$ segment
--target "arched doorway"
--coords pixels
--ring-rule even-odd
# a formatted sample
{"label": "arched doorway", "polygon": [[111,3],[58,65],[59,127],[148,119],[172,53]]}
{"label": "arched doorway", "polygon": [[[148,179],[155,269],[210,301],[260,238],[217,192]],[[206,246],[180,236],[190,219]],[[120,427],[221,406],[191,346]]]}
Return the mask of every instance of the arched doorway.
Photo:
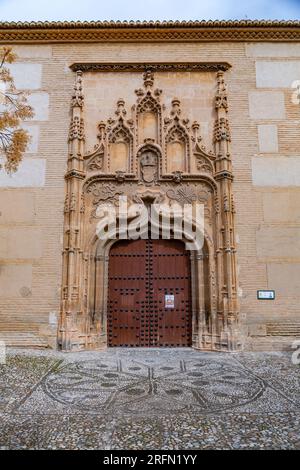
{"label": "arched doorway", "polygon": [[[66,187],[61,311],[58,329],[58,344],[62,350],[72,350],[105,348],[107,344],[135,346],[174,345],[192,345],[196,350],[233,351],[241,347],[236,256],[235,207],[232,188],[231,147],[230,127],[227,117],[228,106],[226,85],[221,71],[216,72],[217,90],[215,99],[214,150],[207,151],[202,144],[199,125],[196,121],[188,125],[189,120],[181,115],[180,102],[177,98],[172,100],[171,109],[163,103],[160,89],[153,88],[154,76],[152,70],[145,70],[143,88],[137,89],[137,100],[127,115],[123,98],[118,100],[114,118],[98,122],[98,143],[92,152],[86,151],[84,135],[84,121],[89,114],[83,111],[82,72],[77,73],[72,102],[72,118],[70,127],[68,169],[66,173]],[[145,267],[152,268],[151,274],[144,277],[144,293],[142,299],[136,298],[140,288],[135,278],[139,271],[130,268],[131,263],[122,263],[122,268],[130,270],[122,277],[119,273],[121,254],[115,251],[123,245],[115,240],[124,236],[124,220],[136,227],[149,223],[149,216],[158,233],[165,233],[187,206],[187,223],[182,235],[188,254],[184,250],[183,243],[175,241],[141,241]],[[186,268],[170,268],[171,256],[159,253],[161,275],[155,280],[156,258],[153,254],[156,248],[168,250],[177,246]],[[189,284],[184,287],[186,308],[176,313],[176,305],[185,277]],[[197,222],[197,217],[189,216],[189,208],[196,209],[200,204],[204,209],[204,224]],[[144,132],[149,109],[152,113],[151,135]],[[204,236],[204,243],[192,235],[199,230]],[[152,248],[152,258],[148,254],[147,242]],[[111,314],[122,312],[124,320]],[[124,255],[131,255],[131,262],[136,254],[124,251]],[[170,214],[170,224],[166,222],[166,213]],[[109,263],[111,273],[115,272],[109,281]],[[152,215],[149,204],[156,209]],[[128,208],[124,217],[124,204]],[[131,241],[130,249],[137,245]],[[169,319],[172,323],[161,323]],[[168,303],[169,308],[161,308]]]}
{"label": "arched doorway", "polygon": [[192,345],[191,281],[190,262],[189,252],[186,251],[184,243],[178,240],[145,240],[141,239],[132,241],[122,240],[115,243],[110,250],[108,278],[108,307],[107,312],[108,346],[137,347],[184,347]]}

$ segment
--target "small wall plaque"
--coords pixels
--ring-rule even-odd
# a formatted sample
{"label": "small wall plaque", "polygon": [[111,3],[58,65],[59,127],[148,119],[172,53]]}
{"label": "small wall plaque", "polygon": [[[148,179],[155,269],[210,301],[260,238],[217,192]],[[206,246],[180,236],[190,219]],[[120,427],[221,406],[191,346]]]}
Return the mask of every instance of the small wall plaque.
{"label": "small wall plaque", "polygon": [[275,291],[273,290],[258,290],[257,293],[257,299],[260,300],[274,300],[275,298]]}
{"label": "small wall plaque", "polygon": [[165,295],[165,309],[174,309],[175,305],[174,306],[175,302],[174,295]]}

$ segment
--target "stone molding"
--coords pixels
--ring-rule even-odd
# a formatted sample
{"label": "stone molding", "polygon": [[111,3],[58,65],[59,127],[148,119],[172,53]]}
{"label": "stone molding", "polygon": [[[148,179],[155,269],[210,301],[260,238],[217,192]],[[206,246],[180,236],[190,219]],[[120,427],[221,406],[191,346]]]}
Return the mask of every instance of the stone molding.
{"label": "stone molding", "polygon": [[232,66],[226,62],[163,62],[161,63],[157,62],[145,63],[141,62],[117,63],[106,63],[102,62],[92,63],[86,63],[82,62],[80,63],[75,63],[70,66],[71,70],[75,72],[79,71],[84,72],[142,72],[146,70],[150,70],[154,72],[166,72],[170,71],[181,72],[195,72],[199,71],[204,72],[209,72],[226,71]]}
{"label": "stone molding", "polygon": [[45,42],[49,43],[74,42],[134,42],[138,41],[149,42],[161,41],[178,42],[229,41],[233,42],[284,41],[300,41],[300,21],[260,21],[242,20],[240,21],[191,21],[181,22],[177,21],[161,22],[116,22],[110,21],[98,22],[4,22],[0,23],[0,43]]}

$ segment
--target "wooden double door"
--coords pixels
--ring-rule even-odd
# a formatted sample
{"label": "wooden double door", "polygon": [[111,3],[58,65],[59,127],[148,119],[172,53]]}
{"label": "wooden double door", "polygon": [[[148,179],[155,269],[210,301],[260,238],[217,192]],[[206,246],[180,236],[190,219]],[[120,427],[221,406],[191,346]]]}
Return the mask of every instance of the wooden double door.
{"label": "wooden double door", "polygon": [[127,347],[185,347],[191,345],[192,322],[191,315],[190,254],[185,250],[184,242],[174,240],[154,240],[148,239],[131,241],[125,240],[116,242],[111,249],[109,261],[108,294],[108,345],[112,347],[120,346]]}

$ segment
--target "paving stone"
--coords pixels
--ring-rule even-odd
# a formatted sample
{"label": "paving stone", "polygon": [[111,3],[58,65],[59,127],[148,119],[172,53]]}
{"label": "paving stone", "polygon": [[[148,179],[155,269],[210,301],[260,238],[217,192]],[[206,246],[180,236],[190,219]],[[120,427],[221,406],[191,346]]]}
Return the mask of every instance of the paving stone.
{"label": "paving stone", "polygon": [[141,349],[127,350],[116,348],[105,351],[63,354],[55,351],[9,350],[7,365],[1,367],[1,401],[2,405],[0,439],[0,449],[203,449],[300,449],[300,418],[299,367],[292,364],[290,355],[283,353],[248,353],[230,354],[202,353],[187,349]]}

